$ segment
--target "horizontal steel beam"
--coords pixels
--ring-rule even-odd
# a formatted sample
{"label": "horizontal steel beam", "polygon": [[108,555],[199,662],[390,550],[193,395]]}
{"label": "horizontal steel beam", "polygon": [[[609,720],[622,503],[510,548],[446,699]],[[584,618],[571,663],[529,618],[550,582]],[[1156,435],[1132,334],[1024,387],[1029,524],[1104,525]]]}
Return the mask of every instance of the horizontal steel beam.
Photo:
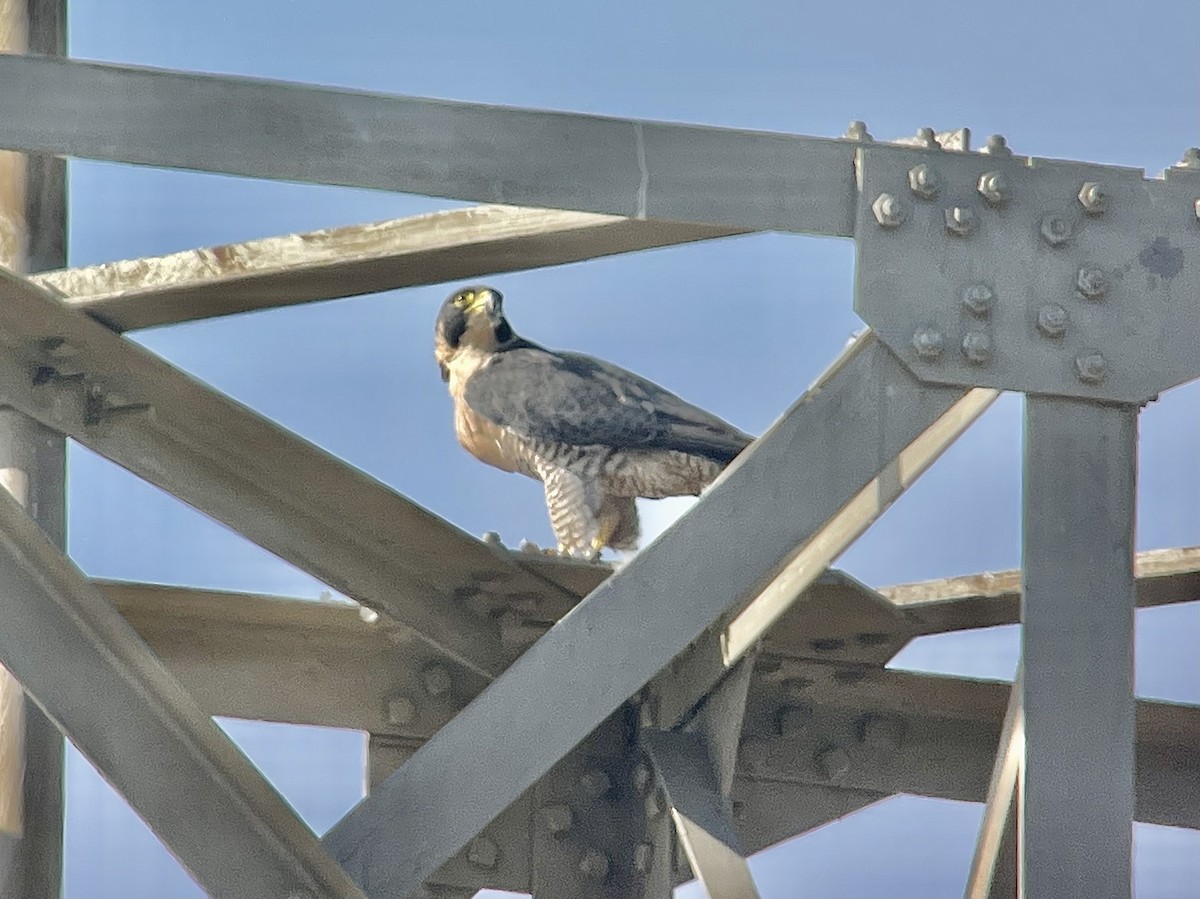
{"label": "horizontal steel beam", "polygon": [[849,237],[854,230],[853,142],[384,95],[279,82],[35,57],[0,56],[0,148],[274,179],[382,189],[465,200],[703,223],[755,230],[783,230]]}
{"label": "horizontal steel beam", "polygon": [[0,270],[0,367],[3,401],[139,475],[346,594],[408,626],[452,661],[487,677],[502,671],[512,656],[500,643],[499,628],[472,609],[468,600],[483,591],[499,594],[520,593],[531,605],[565,603],[567,593],[378,482],[193,379],[85,315],[73,313],[43,289],[8,272]]}
{"label": "horizontal steel beam", "polygon": [[48,539],[7,491],[0,494],[0,659],[69,738],[86,755],[211,894],[248,899],[282,899],[302,895],[334,899],[354,899],[363,895],[322,849],[309,829],[177,682],[120,615]]}
{"label": "horizontal steel beam", "polygon": [[30,279],[63,294],[66,305],[84,310],[116,330],[123,331],[230,314],[553,265],[743,233],[710,226],[574,212],[492,205],[263,239],[39,274]]}

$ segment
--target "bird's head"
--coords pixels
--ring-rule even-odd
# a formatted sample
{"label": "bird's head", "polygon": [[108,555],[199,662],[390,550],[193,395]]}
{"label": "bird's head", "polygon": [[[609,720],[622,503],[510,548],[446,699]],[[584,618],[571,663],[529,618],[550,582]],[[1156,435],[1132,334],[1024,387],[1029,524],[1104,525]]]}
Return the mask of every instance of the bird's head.
{"label": "bird's head", "polygon": [[435,354],[444,380],[449,380],[449,363],[462,348],[470,348],[491,353],[514,338],[514,334],[503,312],[503,296],[498,290],[485,286],[475,286],[461,289],[446,299],[439,310],[435,328]]}

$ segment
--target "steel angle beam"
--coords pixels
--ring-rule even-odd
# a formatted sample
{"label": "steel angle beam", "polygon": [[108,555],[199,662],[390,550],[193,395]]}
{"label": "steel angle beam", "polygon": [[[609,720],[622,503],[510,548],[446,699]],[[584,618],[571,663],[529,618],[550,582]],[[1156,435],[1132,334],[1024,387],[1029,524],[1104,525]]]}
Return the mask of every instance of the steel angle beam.
{"label": "steel angle beam", "polygon": [[630,219],[618,216],[491,205],[184,251],[163,256],[111,262],[80,268],[43,272],[30,280],[61,292],[67,305],[85,310],[114,329],[122,331],[262,309],[351,296],[552,265],[742,233],[703,225]]}
{"label": "steel angle beam", "polygon": [[0,147],[138,164],[415,193],[473,201],[556,208],[764,230],[784,230],[850,236],[854,218],[853,142],[384,95],[245,78],[15,56],[0,58]]}
{"label": "steel angle beam", "polygon": [[1016,854],[1016,831],[1017,789],[1024,758],[1024,718],[1021,703],[1021,677],[1019,672],[1010,697],[1001,731],[988,789],[984,813],[963,899],[1015,899],[1017,859]]}
{"label": "steel angle beam", "polygon": [[[962,410],[968,390],[920,386],[870,334],[864,334],[811,390],[723,474],[694,508],[562,619],[384,784],[324,837],[328,848],[374,897],[401,897],[423,881],[629,697],[724,616],[758,592],[803,549],[815,579],[830,560],[815,549],[822,544],[834,555],[845,543],[826,534],[832,529],[856,534],[861,528],[846,526],[847,517],[864,505],[877,513],[914,475],[913,459],[929,460],[926,444],[946,445],[928,435],[944,431],[946,420],[974,420]],[[432,799],[462,813],[433,819],[420,812]],[[649,607],[644,600],[650,593],[662,598]],[[739,565],[722,564],[725,558],[739,558]],[[845,451],[828,453],[831,442]]]}
{"label": "steel angle beam", "polygon": [[[928,634],[1019,623],[1022,573],[1019,569],[1000,572],[988,572],[878,589],[878,593],[896,608],[918,633]],[[1170,604],[1200,601],[1200,546],[1143,551],[1135,556],[1136,600],[1138,609]]]}
{"label": "steel angle beam", "polygon": [[1022,677],[1025,753],[1019,796],[1020,820],[1021,893],[1029,899],[1071,896],[1129,896],[1132,888],[1132,826],[1135,798],[1135,703],[1133,691],[1134,553],[1138,409],[1131,406],[1103,406],[1070,399],[1026,398],[1023,534]]}
{"label": "steel angle beam", "polygon": [[115,609],[49,541],[8,493],[0,490],[0,609],[5,625],[0,631],[0,659],[187,867],[210,894],[231,897],[288,899],[300,895],[338,899],[353,899],[362,895],[320,846],[313,834],[164,668]]}
{"label": "steel angle beam", "polygon": [[8,272],[0,270],[0,367],[5,401],[167,491],[351,597],[408,625],[448,658],[488,678],[504,669],[510,655],[501,647],[498,627],[470,609],[467,600],[480,592],[521,595],[529,604],[562,601],[564,592],[390,489],[189,377],[86,316],[66,309],[44,290]]}

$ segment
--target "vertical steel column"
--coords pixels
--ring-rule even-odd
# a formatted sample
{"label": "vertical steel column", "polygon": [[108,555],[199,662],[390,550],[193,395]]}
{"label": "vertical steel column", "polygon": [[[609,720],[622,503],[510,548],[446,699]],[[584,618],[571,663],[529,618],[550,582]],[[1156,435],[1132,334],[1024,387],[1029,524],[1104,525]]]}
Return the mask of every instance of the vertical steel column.
{"label": "vertical steel column", "polygon": [[[0,668],[0,899],[53,899],[61,894],[63,739],[55,727],[25,696],[7,672]],[[49,157],[0,153],[0,264],[35,271],[66,266],[66,224],[65,161]],[[24,506],[52,540],[62,547],[65,539],[65,440],[9,408],[0,412],[0,481]],[[65,53],[66,0],[0,0],[0,51],[60,54]]]}
{"label": "vertical steel column", "polygon": [[1026,403],[1023,536],[1022,652],[1026,755],[1019,797],[1020,894],[1027,899],[1118,899],[1131,896],[1134,741],[1133,656],[1137,408],[1030,396]]}

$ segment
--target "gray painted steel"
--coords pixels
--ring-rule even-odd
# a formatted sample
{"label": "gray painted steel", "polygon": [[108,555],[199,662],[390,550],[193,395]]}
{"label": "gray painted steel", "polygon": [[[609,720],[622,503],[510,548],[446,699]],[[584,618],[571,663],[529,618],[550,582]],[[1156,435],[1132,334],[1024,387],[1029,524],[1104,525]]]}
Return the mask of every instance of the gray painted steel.
{"label": "gray painted steel", "polygon": [[[326,845],[375,899],[403,896],[424,880],[679,653],[789,561],[799,547],[817,533],[906,448],[961,400],[962,390],[919,386],[883,346],[866,334],[851,348],[825,381],[808,393],[712,486],[700,503],[566,616],[390,778],[325,836]],[[445,814],[429,818],[427,797],[436,795]],[[845,449],[837,454],[827,452],[831,441]],[[647,594],[662,597],[650,607],[645,604]]]}
{"label": "gray painted steel", "polygon": [[211,894],[234,899],[290,899],[301,894],[325,899],[355,899],[362,895],[326,854],[307,827],[181,687],[110,604],[38,529],[12,497],[0,490],[0,658],[72,740],[106,776]]}
{"label": "gray painted steel", "polygon": [[448,657],[487,677],[502,670],[508,659],[496,626],[473,614],[453,593],[458,588],[504,579],[503,590],[532,590],[554,596],[554,588],[458,529],[372,479],[200,383],[88,317],[70,312],[43,290],[0,269],[0,325],[13,345],[0,360],[5,401],[164,489],[348,595],[408,625]]}
{"label": "gray painted steel", "polygon": [[[859,151],[861,190],[856,228],[856,311],[919,377],[931,382],[991,387],[1035,393],[1138,403],[1200,375],[1194,339],[1200,325],[1194,297],[1200,294],[1200,255],[1195,207],[1200,175],[1174,168],[1169,178],[1145,180],[1141,170],[1061,161],[864,145]],[[927,197],[910,187],[912,172],[923,167],[937,176],[938,193]],[[1088,185],[1097,185],[1108,199],[1102,213],[1084,206]],[[970,228],[956,228],[954,209],[968,212]],[[989,186],[1002,185],[1001,201],[988,200]],[[885,197],[895,209],[877,209]]]}
{"label": "gray painted steel", "polygon": [[784,230],[846,236],[852,233],[855,195],[852,180],[853,142],[759,132],[739,131],[374,94],[268,81],[83,62],[0,56],[0,147],[4,148],[266,178],[384,189],[474,201],[557,208],[712,224],[759,230]]}
{"label": "gray painted steel", "polygon": [[1134,700],[1133,696],[1134,550],[1137,408],[1086,404],[1068,399],[1026,399],[1023,541],[1024,581],[1022,654],[1026,757],[1020,795],[1022,894],[1027,899],[1070,899],[1074,897],[1129,897],[1131,888],[1132,823],[1134,807]]}

